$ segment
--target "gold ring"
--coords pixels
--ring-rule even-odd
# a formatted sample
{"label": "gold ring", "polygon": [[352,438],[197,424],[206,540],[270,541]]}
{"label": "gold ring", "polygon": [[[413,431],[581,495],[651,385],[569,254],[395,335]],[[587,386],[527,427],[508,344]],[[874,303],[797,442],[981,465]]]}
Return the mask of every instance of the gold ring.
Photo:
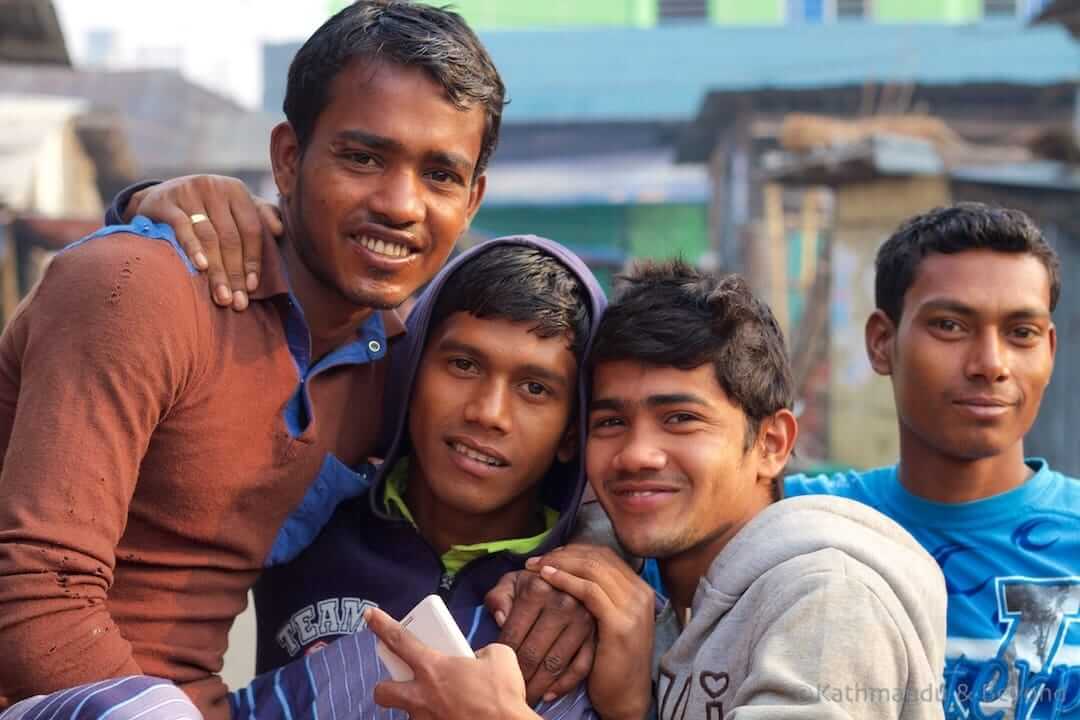
{"label": "gold ring", "polygon": [[207,221],[209,220],[208,216],[202,213],[191,214],[190,218],[192,225]]}

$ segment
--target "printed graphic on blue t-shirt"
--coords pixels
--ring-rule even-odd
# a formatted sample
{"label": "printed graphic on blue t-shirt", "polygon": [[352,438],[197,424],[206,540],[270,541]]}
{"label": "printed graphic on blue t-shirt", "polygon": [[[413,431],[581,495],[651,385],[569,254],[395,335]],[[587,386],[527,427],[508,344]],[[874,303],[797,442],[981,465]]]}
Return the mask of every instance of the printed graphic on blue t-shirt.
{"label": "printed graphic on blue t-shirt", "polygon": [[826,476],[792,476],[785,480],[786,495],[834,494],[865,502],[904,526],[937,560],[945,576],[948,593],[948,638],[945,674],[940,691],[948,720],[1030,720],[1080,718],[1080,481],[1051,471],[1044,460],[1030,460],[1034,475],[1020,488],[986,499],[964,504],[937,504],[909,494],[899,482],[896,467]]}

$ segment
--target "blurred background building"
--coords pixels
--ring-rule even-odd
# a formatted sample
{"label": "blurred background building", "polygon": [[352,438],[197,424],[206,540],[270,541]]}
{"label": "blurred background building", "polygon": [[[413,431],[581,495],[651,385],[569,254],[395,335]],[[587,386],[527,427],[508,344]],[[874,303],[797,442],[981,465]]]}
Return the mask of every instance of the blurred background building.
{"label": "blurred background building", "polygon": [[[789,339],[796,371],[802,429],[799,458],[814,465],[868,466],[891,461],[897,450],[889,384],[873,375],[862,351],[862,323],[871,306],[872,259],[878,244],[903,217],[942,203],[979,198],[1026,208],[1042,224],[1069,265],[1078,231],[1069,209],[1077,189],[1080,47],[1075,40],[1079,0],[459,0],[455,6],[481,35],[510,88],[502,139],[491,166],[488,195],[467,240],[527,231],[553,237],[581,254],[605,284],[633,258],[679,255],[707,267],[742,272],[771,303]],[[294,3],[278,0],[175,4],[118,0],[92,6],[79,0],[0,0],[0,207],[4,208],[0,310],[9,312],[51,251],[97,223],[104,200],[133,179],[211,172],[240,176],[259,194],[273,195],[267,148],[270,128],[280,120],[288,65],[304,37],[346,2]],[[1028,444],[1067,471],[1080,473],[1080,449],[1065,436],[1080,412],[1069,407],[1078,311],[1066,286],[1058,316],[1064,339],[1053,392]]]}
{"label": "blurred background building", "polygon": [[[680,255],[701,265],[744,273],[773,306],[793,348],[803,425],[800,457],[812,463],[866,466],[889,461],[897,451],[888,384],[873,376],[862,352],[862,321],[871,306],[872,257],[878,244],[903,217],[937,204],[974,197],[1025,207],[1047,230],[1068,262],[1076,229],[1068,208],[1076,193],[1079,46],[1075,42],[1078,0],[515,0],[459,0],[456,7],[478,31],[505,77],[510,95],[501,143],[491,164],[488,196],[468,240],[522,231],[549,235],[580,253],[605,283],[632,258]],[[98,221],[104,200],[133,179],[211,172],[241,176],[257,193],[273,196],[267,151],[269,131],[280,119],[287,68],[303,37],[344,4],[193,0],[185,6],[123,0],[93,6],[74,0],[0,0],[0,206],[4,211],[0,311],[7,313],[34,280],[49,252]],[[1063,435],[1074,419],[1062,392],[1053,394],[1029,445],[1069,472],[1080,472],[1080,450]],[[1058,367],[1057,388],[1071,387],[1072,356],[1066,341]],[[1058,319],[1069,339],[1076,316],[1067,286]],[[213,24],[198,22],[200,2],[217,11]]]}
{"label": "blurred background building", "polygon": [[[710,268],[741,272],[772,305],[789,338],[798,389],[801,462],[812,467],[870,466],[894,461],[897,437],[889,384],[872,373],[863,353],[863,322],[872,308],[873,253],[902,219],[940,204],[970,199],[1023,208],[1038,221],[1063,258],[1065,285],[1055,319],[1061,330],[1054,383],[1026,447],[1069,474],[1080,475],[1080,447],[1070,437],[1080,411],[1080,296],[1072,281],[1080,275],[1080,193],[1079,0],[457,0],[455,4],[488,46],[510,89],[502,139],[491,166],[488,195],[466,242],[493,235],[528,232],[550,236],[579,252],[609,288],[612,275],[634,258],[680,256]],[[269,132],[281,114],[287,67],[302,40],[345,1],[165,0],[0,0],[0,313],[6,318],[56,249],[97,227],[108,198],[134,179],[211,172],[241,176],[260,195],[273,197],[268,154]],[[245,615],[238,623],[225,673],[234,687],[250,676],[252,619]]]}

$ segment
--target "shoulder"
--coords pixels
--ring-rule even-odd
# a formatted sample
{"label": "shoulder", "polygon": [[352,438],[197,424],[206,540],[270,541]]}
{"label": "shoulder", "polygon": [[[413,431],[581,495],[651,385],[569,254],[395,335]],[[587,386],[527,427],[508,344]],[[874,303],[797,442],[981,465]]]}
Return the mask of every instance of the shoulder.
{"label": "shoulder", "polygon": [[[91,270],[120,272],[127,270],[131,280],[137,283],[142,279],[189,281],[197,272],[179,245],[171,228],[166,224],[154,223],[139,216],[129,225],[107,226],[69,245],[60,251],[49,265],[50,272],[67,270],[84,274]],[[89,276],[88,280],[92,281],[101,277],[100,273]]]}
{"label": "shoulder", "polygon": [[[51,261],[26,302],[26,311],[33,315],[47,314],[54,322],[62,316],[79,323],[116,320],[136,327],[154,321],[160,331],[183,324],[183,318],[194,313],[199,302],[194,280],[195,270],[175,241],[171,228],[141,218],[129,225],[106,227],[64,248]],[[160,323],[161,315],[168,315],[170,322]]]}
{"label": "shoulder", "polygon": [[868,600],[873,599],[872,605],[892,606],[896,604],[894,593],[880,575],[840,550],[833,548],[825,548],[792,558],[766,572],[755,584],[755,594],[764,601],[761,616],[768,623],[790,612],[802,613],[809,612],[821,617],[857,615],[859,609],[867,609]]}
{"label": "shoulder", "polygon": [[1059,508],[1068,510],[1074,513],[1080,513],[1080,479],[1047,468],[1049,475],[1049,485],[1053,494],[1053,504]]}
{"label": "shoulder", "polygon": [[795,474],[784,478],[784,496],[794,496],[818,494],[825,494],[849,498],[873,505],[876,496],[875,489],[888,482],[892,482],[896,475],[896,466],[889,466],[867,471],[850,470],[843,472],[812,474]]}

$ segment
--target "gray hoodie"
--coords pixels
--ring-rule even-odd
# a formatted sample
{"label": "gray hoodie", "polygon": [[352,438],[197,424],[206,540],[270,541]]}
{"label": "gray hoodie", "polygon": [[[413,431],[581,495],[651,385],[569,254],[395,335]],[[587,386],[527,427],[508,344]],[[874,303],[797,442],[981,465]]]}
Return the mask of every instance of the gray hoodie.
{"label": "gray hoodie", "polygon": [[943,717],[939,685],[944,665],[946,592],[941,572],[932,558],[900,525],[862,504],[837,497],[807,496],[776,502],[749,522],[716,557],[696,590],[688,623],[682,629],[670,605],[658,619],[654,668],[656,700],[661,720],[776,718],[885,718],[909,720]]}

